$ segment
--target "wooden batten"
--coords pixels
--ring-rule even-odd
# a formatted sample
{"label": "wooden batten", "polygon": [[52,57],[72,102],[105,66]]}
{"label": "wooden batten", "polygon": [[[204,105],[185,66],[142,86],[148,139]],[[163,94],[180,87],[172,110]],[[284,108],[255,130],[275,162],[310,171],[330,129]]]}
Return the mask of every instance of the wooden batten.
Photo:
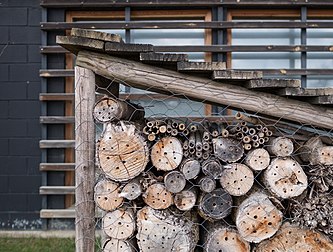
{"label": "wooden batten", "polygon": [[[183,94],[192,99],[201,101],[205,100],[208,103],[219,104],[267,115],[324,128],[330,128],[333,123],[333,110],[329,108],[323,108],[299,101],[287,99],[275,95],[264,93],[259,93],[237,86],[229,85],[227,81],[221,82],[217,82],[204,78],[192,76],[175,72],[170,70],[162,69],[152,66],[103,54],[81,51],[78,56],[77,61],[77,65],[91,69],[96,73],[105,77],[121,79],[131,86],[144,89],[149,89],[163,93]],[[314,115],[309,118],[309,114]],[[166,89],[166,83],[168,84]]]}

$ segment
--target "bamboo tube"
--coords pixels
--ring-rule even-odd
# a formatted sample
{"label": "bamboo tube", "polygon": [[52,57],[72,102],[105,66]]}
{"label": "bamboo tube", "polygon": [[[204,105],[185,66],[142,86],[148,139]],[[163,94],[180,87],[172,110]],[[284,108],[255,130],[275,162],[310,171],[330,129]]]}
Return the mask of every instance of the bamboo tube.
{"label": "bamboo tube", "polygon": [[244,149],[246,150],[250,150],[252,147],[252,145],[248,143],[244,144]]}
{"label": "bamboo tube", "polygon": [[255,125],[258,124],[259,120],[257,118],[246,116],[246,115],[239,112],[237,112],[235,116],[235,117],[237,120],[241,120],[246,122],[251,123]]}
{"label": "bamboo tube", "polygon": [[251,140],[250,136],[244,136],[243,139],[243,143],[250,143],[251,141]]}

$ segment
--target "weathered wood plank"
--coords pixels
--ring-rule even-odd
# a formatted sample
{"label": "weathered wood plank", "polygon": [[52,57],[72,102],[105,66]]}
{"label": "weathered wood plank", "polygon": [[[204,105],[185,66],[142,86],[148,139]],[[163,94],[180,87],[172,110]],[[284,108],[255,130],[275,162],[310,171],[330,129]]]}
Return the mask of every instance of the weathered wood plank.
{"label": "weathered wood plank", "polygon": [[41,186],[39,190],[39,193],[42,195],[53,195],[70,194],[75,194],[75,186]]}
{"label": "weathered wood plank", "polygon": [[70,218],[75,218],[75,210],[73,209],[42,209],[40,212],[40,218],[67,218],[72,219]]}
{"label": "weathered wood plank", "polygon": [[221,70],[219,71],[213,71],[212,79],[215,80],[244,80],[259,79],[263,77],[263,72],[259,71],[253,71],[233,70]]}
{"label": "weathered wood plank", "polygon": [[178,62],[177,65],[177,69],[179,72],[188,73],[194,72],[205,73],[211,73],[212,71],[225,70],[226,68],[226,63],[224,62]]}
{"label": "weathered wood plank", "polygon": [[307,101],[312,104],[323,105],[329,105],[333,104],[333,95],[327,95],[325,96],[321,96],[309,98],[308,97]]}
{"label": "weathered wood plank", "polygon": [[104,49],[104,41],[89,38],[85,37],[65,36],[57,36],[56,39],[56,43],[62,46],[73,53],[76,54],[81,50],[87,49],[92,50],[99,51],[103,51]]}
{"label": "weathered wood plank", "polygon": [[132,44],[128,43],[124,44],[108,42],[106,42],[105,45],[105,51],[108,53],[138,53],[149,52],[153,52],[153,45],[149,44]]}
{"label": "weathered wood plank", "polygon": [[75,163],[40,163],[39,168],[40,171],[74,171],[75,169]]}
{"label": "weathered wood plank", "polygon": [[77,64],[93,70],[98,74],[115,78],[122,80],[134,87],[145,89],[150,88],[163,93],[170,92],[174,94],[183,94],[194,100],[200,100],[209,103],[224,105],[228,105],[232,107],[285,119],[300,123],[331,129],[333,122],[333,110],[328,108],[324,108],[306,103],[281,97],[271,94],[267,94],[262,92],[258,93],[244,88],[233,85],[229,85],[228,82],[217,82],[204,78],[191,76],[164,69],[159,68],[132,61],[106,55],[90,52],[81,51],[78,56]]}
{"label": "weathered wood plank", "polygon": [[284,88],[282,89],[278,90],[277,89],[276,94],[283,96],[320,96],[333,95],[333,88]]}
{"label": "weathered wood plank", "polygon": [[40,73],[40,77],[50,78],[51,77],[73,77],[74,75],[74,71],[71,69],[42,69],[38,72]]}
{"label": "weathered wood plank", "polygon": [[176,63],[180,61],[188,61],[188,55],[186,54],[182,54],[164,53],[160,53],[150,52],[148,53],[140,53],[140,61],[144,62],[145,63],[159,63],[159,62],[164,64],[167,63]]}
{"label": "weathered wood plank", "polygon": [[87,29],[73,28],[71,31],[71,36],[78,37],[90,38],[91,39],[104,41],[113,42],[123,43],[125,41],[123,41],[121,36],[117,34],[113,34],[105,32],[101,32],[89,29]]}
{"label": "weathered wood plank", "polygon": [[75,146],[75,140],[41,140],[39,143],[39,145],[41,149],[52,148],[74,148]]}
{"label": "weathered wood plank", "polygon": [[40,123],[45,124],[67,124],[74,123],[74,116],[41,116],[40,119]]}
{"label": "weathered wood plank", "polygon": [[90,70],[79,67],[75,67],[75,137],[76,141],[75,160],[76,165],[75,174],[76,216],[75,224],[76,230],[76,252],[94,251],[95,243],[95,206],[94,202],[95,168],[95,126],[92,113],[95,102],[95,74]]}
{"label": "weathered wood plank", "polygon": [[74,99],[74,93],[40,93],[39,98],[40,101],[73,101]]}
{"label": "weathered wood plank", "polygon": [[278,88],[292,87],[296,87],[296,88],[301,86],[301,84],[300,80],[292,79],[257,79],[255,80],[249,80],[245,85],[246,88],[253,89]]}

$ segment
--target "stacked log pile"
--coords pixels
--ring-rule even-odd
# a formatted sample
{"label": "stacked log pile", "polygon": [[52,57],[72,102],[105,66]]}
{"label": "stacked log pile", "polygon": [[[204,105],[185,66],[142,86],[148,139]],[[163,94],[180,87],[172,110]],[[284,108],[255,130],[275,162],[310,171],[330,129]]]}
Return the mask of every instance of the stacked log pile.
{"label": "stacked log pile", "polygon": [[[330,217],[333,209],[333,198],[329,194],[333,184],[333,147],[322,142],[320,137],[313,137],[301,142],[281,133],[277,125],[271,127],[258,118],[237,113],[234,120],[219,122],[206,120],[200,123],[183,121],[169,118],[152,120],[144,120],[144,110],[136,105],[106,97],[97,102],[93,113],[97,122],[103,123],[104,129],[96,145],[96,165],[101,169],[95,188],[95,202],[104,213],[102,220],[102,229],[108,238],[103,245],[104,251],[214,251],[304,251],[332,251],[333,243],[322,232],[328,235],[333,235],[333,222]],[[292,225],[286,224],[287,220],[293,222]]]}

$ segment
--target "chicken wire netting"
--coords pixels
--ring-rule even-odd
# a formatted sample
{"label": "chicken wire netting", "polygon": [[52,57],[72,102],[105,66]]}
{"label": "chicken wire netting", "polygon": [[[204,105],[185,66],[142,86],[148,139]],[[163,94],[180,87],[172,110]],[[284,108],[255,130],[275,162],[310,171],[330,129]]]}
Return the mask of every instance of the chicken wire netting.
{"label": "chicken wire netting", "polygon": [[[102,87],[96,86],[96,101],[93,112],[96,133],[95,156],[93,161],[96,170],[94,196],[96,207],[96,217],[95,228],[101,236],[97,243],[98,251],[215,251],[333,251],[333,245],[330,240],[333,234],[333,222],[330,216],[333,209],[331,190],[333,185],[332,156],[332,130],[318,128],[314,125],[291,120],[293,114],[298,114],[298,106],[291,107],[286,118],[265,115],[265,111],[251,111],[230,106],[220,93],[221,104],[210,105],[206,100],[195,100],[178,93],[173,93],[166,87],[158,93],[152,92],[152,88],[139,89],[115,78]],[[280,97],[274,96],[272,103],[280,102]],[[217,96],[212,88],[209,95]],[[120,83],[119,92],[113,88]]]}

